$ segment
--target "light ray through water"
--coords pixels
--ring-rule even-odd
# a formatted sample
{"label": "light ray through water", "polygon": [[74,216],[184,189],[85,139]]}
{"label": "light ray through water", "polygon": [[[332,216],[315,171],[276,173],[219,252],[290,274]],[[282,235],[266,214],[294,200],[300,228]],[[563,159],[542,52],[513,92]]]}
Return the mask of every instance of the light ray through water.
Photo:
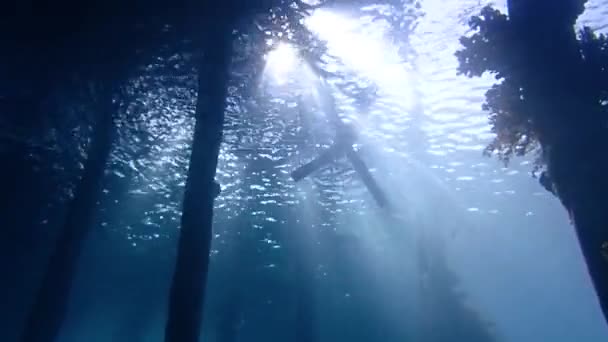
{"label": "light ray through water", "polygon": [[[384,40],[382,23],[366,24],[327,10],[316,11],[307,23],[328,44],[329,54],[342,61],[345,66],[372,80],[379,87],[380,99],[367,113],[358,113],[336,93],[335,97],[341,110],[353,112],[360,119],[363,141],[375,151],[368,155],[392,189],[408,190],[407,195],[401,196],[404,211],[417,212],[412,220],[420,223],[420,215],[427,216],[426,228],[441,231],[444,237],[450,238],[449,230],[455,226],[466,233],[459,241],[449,240],[446,257],[455,264],[460,276],[464,278],[463,286],[473,295],[472,301],[487,317],[496,317],[501,331],[508,331],[509,340],[520,340],[534,336],[555,336],[548,330],[538,335],[523,331],[527,323],[511,317],[507,299],[501,300],[491,297],[491,286],[483,285],[484,271],[493,265],[511,268],[509,273],[533,285],[535,276],[544,276],[563,280],[565,273],[553,274],[537,265],[525,265],[525,274],[500,260],[500,255],[485,262],[473,261],[475,251],[488,253],[488,245],[499,243],[508,244],[504,248],[522,249],[529,258],[533,253],[530,248],[544,246],[544,242],[535,238],[534,242],[516,242],[511,235],[527,236],[531,233],[490,218],[486,215],[512,215],[524,220],[530,220],[531,206],[542,212],[545,205],[527,199],[519,205],[501,206],[501,213],[493,208],[498,203],[483,186],[487,180],[497,181],[491,187],[505,187],[505,191],[495,191],[496,196],[511,196],[512,202],[517,191],[532,192],[536,185],[524,174],[510,173],[492,160],[481,159],[481,149],[491,137],[485,115],[479,108],[489,80],[483,79],[474,83],[455,78],[455,60],[453,53],[458,46],[458,37],[466,32],[466,18],[484,5],[476,0],[465,3],[449,2],[449,12],[442,1],[427,1],[424,8],[428,13],[415,33],[411,43],[419,54],[413,68],[399,57],[397,48]],[[424,141],[414,141],[422,146],[425,163],[415,163],[415,170],[406,170],[413,166],[402,161],[408,146],[400,129],[419,124]],[[352,226],[366,233],[358,235],[364,244],[379,246],[383,243],[372,243],[386,226],[366,209],[368,223],[360,221]],[[412,123],[410,117],[414,106],[425,109],[420,121]],[[428,193],[429,178],[435,179],[440,186],[432,197]],[[561,246],[574,246],[572,237],[563,235],[560,239]],[[585,301],[589,302],[588,290],[584,286],[569,284],[580,293],[586,293]],[[532,318],[542,315],[542,310],[528,310],[526,316]],[[392,262],[387,258],[371,258],[369,263]],[[500,232],[481,231],[483,226],[498,227]],[[485,279],[496,288],[506,289],[495,281]],[[561,311],[564,307],[556,302],[549,306]],[[511,301],[527,296],[511,293]],[[521,217],[508,210],[523,209]],[[384,177],[384,173],[393,170],[393,177]],[[551,200],[551,212],[558,210]],[[567,267],[574,271],[575,263]],[[517,263],[524,264],[523,259],[518,259]],[[462,12],[468,15],[453,15]]]}

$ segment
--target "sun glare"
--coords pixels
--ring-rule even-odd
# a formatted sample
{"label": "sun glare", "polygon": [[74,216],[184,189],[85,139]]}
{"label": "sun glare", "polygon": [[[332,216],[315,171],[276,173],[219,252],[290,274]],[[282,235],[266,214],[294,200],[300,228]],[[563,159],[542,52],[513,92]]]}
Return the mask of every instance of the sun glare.
{"label": "sun glare", "polygon": [[387,25],[379,21],[372,23],[342,15],[333,11],[320,9],[314,12],[306,21],[307,26],[322,39],[326,41],[330,54],[336,56],[348,67],[376,83],[386,95],[399,96],[400,99],[408,101],[411,89],[410,73],[404,66],[403,59],[399,53],[398,47],[386,39]]}
{"label": "sun glare", "polygon": [[[334,56],[342,62],[347,68],[372,81],[378,86],[382,94],[391,98],[396,98],[406,108],[411,105],[413,96],[411,73],[399,52],[399,48],[386,38],[387,34],[388,24],[381,21],[372,22],[357,18],[353,18],[331,10],[320,9],[313,12],[311,16],[306,19],[306,25],[322,40],[326,41],[329,55]],[[303,84],[308,84],[307,80],[312,72],[300,58],[296,47],[284,42],[280,42],[265,57],[266,62],[264,74],[266,79],[276,85],[282,86],[293,81]],[[269,44],[276,44],[269,40]]]}
{"label": "sun glare", "polygon": [[292,45],[285,43],[279,43],[276,48],[269,52],[266,57],[266,61],[265,74],[272,77],[273,81],[280,85],[287,83],[295,70],[296,70],[299,58],[296,50]]}

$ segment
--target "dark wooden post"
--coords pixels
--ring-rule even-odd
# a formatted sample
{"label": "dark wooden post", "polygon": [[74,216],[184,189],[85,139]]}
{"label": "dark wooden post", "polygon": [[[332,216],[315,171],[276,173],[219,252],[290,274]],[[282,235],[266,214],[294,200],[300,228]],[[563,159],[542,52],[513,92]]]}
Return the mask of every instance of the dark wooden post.
{"label": "dark wooden post", "polygon": [[101,185],[107,161],[111,152],[114,130],[114,119],[117,109],[112,100],[114,93],[112,84],[102,84],[100,93],[96,101],[101,109],[97,115],[98,121],[94,126],[94,133],[85,166],[84,172],[71,203],[63,229],[60,234],[54,250],[51,256],[40,287],[26,321],[23,334],[21,338],[21,342],[55,342],[67,312],[73,278],[83,243],[91,228],[93,216],[97,201],[101,192]]}
{"label": "dark wooden post", "polygon": [[198,95],[196,107],[196,123],[184,199],[177,258],[170,295],[169,312],[165,333],[165,342],[198,342],[200,333],[212,237],[212,229],[214,200],[218,193],[218,185],[214,181],[223,131],[224,115],[233,42],[231,12],[226,9],[218,11],[215,17],[207,15],[202,20],[206,20],[204,44],[205,49],[199,65],[198,88]]}

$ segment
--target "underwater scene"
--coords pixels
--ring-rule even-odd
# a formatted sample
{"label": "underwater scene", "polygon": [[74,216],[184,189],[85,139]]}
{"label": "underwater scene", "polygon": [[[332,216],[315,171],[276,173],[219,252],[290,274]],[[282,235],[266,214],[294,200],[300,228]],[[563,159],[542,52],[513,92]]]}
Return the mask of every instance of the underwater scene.
{"label": "underwater scene", "polygon": [[3,162],[0,226],[0,342],[607,342],[608,338],[608,71],[608,0],[263,0],[31,1],[20,3],[5,14],[0,75],[0,151]]}

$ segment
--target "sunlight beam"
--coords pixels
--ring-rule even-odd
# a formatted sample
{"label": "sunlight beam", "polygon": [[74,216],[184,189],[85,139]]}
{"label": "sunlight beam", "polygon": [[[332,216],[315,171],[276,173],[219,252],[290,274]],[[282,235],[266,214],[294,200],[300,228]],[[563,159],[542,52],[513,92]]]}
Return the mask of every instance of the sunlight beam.
{"label": "sunlight beam", "polygon": [[292,45],[285,43],[279,43],[276,47],[265,56],[266,61],[265,70],[265,75],[269,76],[276,84],[281,85],[288,83],[290,79],[293,75],[297,68],[299,61],[297,50]]}
{"label": "sunlight beam", "polygon": [[381,21],[376,21],[372,23],[368,23],[362,20],[349,17],[336,12],[324,9],[315,10],[306,21],[306,25],[322,39],[327,42],[328,52],[343,62],[346,67],[350,68],[376,84],[385,95],[396,97],[409,106],[413,101],[410,70],[404,65],[404,59],[399,52],[399,47],[387,39],[388,24]]}

